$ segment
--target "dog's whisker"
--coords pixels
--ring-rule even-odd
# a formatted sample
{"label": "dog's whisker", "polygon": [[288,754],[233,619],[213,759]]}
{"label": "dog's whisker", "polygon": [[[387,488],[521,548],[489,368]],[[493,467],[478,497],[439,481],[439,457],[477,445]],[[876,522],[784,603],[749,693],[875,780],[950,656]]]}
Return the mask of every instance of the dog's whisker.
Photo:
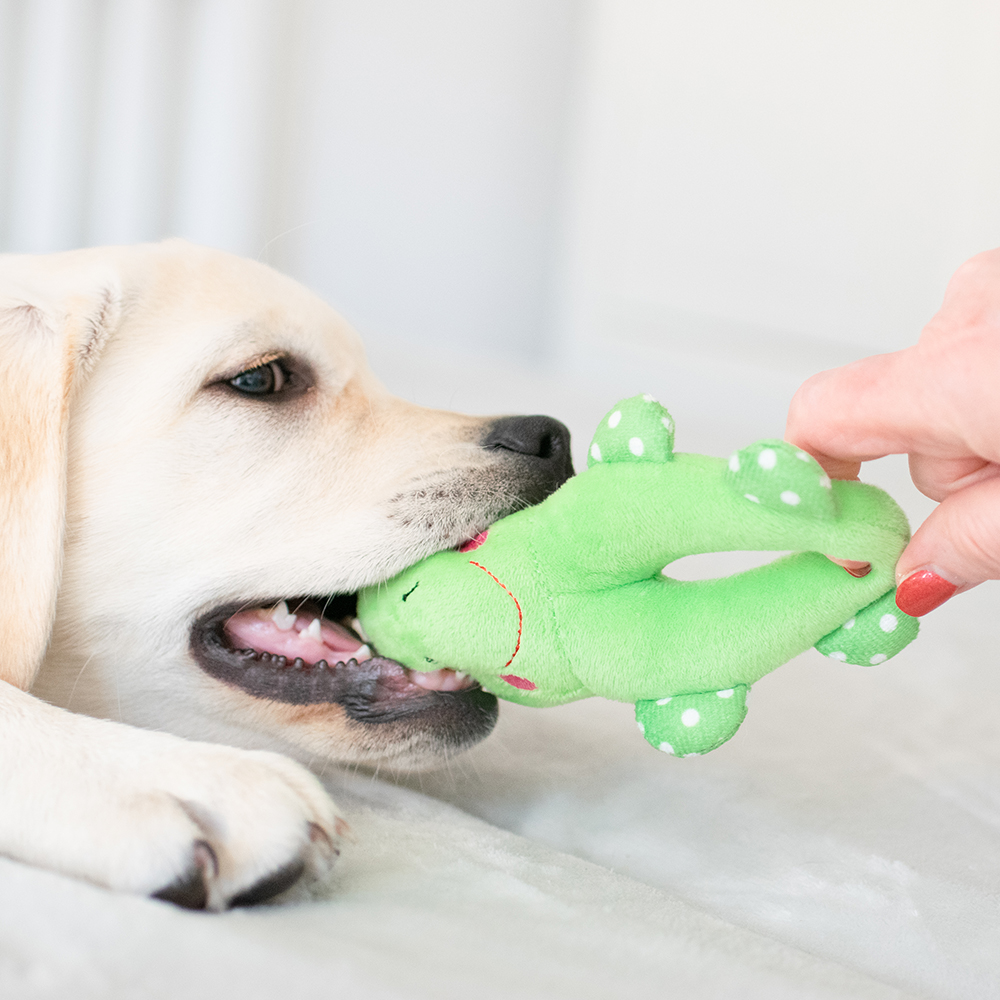
{"label": "dog's whisker", "polygon": [[71,709],[77,688],[84,673],[89,665],[96,655],[96,651],[90,654],[78,672],[72,688],[66,702],[66,708]]}
{"label": "dog's whisker", "polygon": [[255,606],[255,602],[249,600],[241,604],[236,607],[233,612],[233,615],[239,614]]}
{"label": "dog's whisker", "polygon": [[292,227],[279,234],[272,238],[263,246],[258,254],[256,259],[260,261],[265,253],[272,244],[298,230],[316,224],[319,220],[310,220]]}
{"label": "dog's whisker", "polygon": [[118,721],[124,723],[124,718],[122,710],[120,684],[120,667],[115,663],[113,671],[114,680],[118,713]]}

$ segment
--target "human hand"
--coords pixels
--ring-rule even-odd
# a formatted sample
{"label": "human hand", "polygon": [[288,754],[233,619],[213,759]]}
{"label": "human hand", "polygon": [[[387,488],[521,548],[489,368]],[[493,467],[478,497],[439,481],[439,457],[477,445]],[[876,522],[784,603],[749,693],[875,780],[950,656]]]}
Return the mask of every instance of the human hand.
{"label": "human hand", "polygon": [[977,255],[961,266],[949,282],[942,307],[924,329],[917,344],[899,352],[871,357],[812,377],[802,385],[791,402],[785,438],[816,457],[831,478],[856,479],[862,462],[891,454],[908,453],[911,477],[919,490],[939,504],[914,535],[897,563],[897,606],[915,617],[931,611],[953,595],[987,580],[1000,578],[1000,253],[999,249]]}

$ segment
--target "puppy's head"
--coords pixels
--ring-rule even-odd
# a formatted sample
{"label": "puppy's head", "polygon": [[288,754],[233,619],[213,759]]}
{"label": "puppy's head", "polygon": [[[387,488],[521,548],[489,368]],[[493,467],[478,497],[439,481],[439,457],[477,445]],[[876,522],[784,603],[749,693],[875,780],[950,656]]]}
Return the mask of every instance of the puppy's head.
{"label": "puppy's head", "polygon": [[[44,503],[27,503],[7,521],[36,545],[7,560],[38,570],[31,612],[14,615],[23,626],[18,681],[30,677],[50,621],[55,621],[36,690],[67,707],[188,735],[350,761],[414,763],[473,742],[490,731],[497,711],[493,697],[447,674],[415,680],[399,664],[368,653],[350,627],[352,594],[439,549],[461,545],[499,517],[543,498],[571,474],[566,429],[547,418],[473,418],[415,407],[390,396],[368,371],[357,335],[328,306],[294,282],[258,264],[175,241],[155,246],[74,252],[46,258],[7,258],[2,269],[4,350],[25,360],[7,380],[18,386],[9,407],[33,415],[20,439],[5,431],[10,449],[21,455],[22,479],[44,482]],[[63,566],[54,619],[51,613],[61,547]],[[61,544],[61,485],[65,476],[65,538]]]}

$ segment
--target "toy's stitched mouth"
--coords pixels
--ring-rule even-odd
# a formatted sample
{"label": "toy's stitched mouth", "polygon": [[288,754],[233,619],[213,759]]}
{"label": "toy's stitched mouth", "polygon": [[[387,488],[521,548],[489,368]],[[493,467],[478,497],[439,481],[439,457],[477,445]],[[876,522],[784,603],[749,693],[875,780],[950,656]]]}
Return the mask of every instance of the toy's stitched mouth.
{"label": "toy's stitched mouth", "polygon": [[190,648],[196,661],[208,675],[258,698],[297,705],[339,703],[356,722],[389,722],[419,714],[455,716],[451,721],[462,721],[469,712],[482,717],[482,725],[491,727],[496,716],[496,700],[469,677],[449,668],[425,672],[410,671],[396,661],[379,655],[365,640],[356,618],[356,595],[342,595],[330,598],[304,598],[269,601],[252,606],[222,605],[198,619],[192,628]]}
{"label": "toy's stitched mouth", "polygon": [[506,585],[501,582],[490,570],[475,560],[470,560],[470,564],[477,567],[482,570],[512,599],[516,609],[518,617],[518,623],[516,643],[513,651],[510,657],[501,669],[505,669],[511,665],[520,650],[523,631],[523,613],[521,605],[517,598]]}

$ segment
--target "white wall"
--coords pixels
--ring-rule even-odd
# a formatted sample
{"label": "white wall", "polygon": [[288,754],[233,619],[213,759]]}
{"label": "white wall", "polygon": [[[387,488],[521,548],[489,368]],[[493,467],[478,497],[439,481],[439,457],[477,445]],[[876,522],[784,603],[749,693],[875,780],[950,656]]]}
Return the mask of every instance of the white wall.
{"label": "white wall", "polygon": [[369,337],[586,373],[625,386],[659,379],[667,392],[694,400],[710,383],[782,401],[811,369],[910,342],[939,301],[947,275],[966,255],[1000,242],[1000,9],[993,0],[809,0],[684,0],[0,0],[0,246],[35,251],[178,234],[267,260],[309,282],[343,310]]}
{"label": "white wall", "polygon": [[570,0],[437,0],[415,4],[407,0],[335,4],[309,28],[314,34],[308,65],[315,67],[305,89],[315,95],[300,117],[302,159],[299,194],[286,218],[303,226],[287,238],[286,260],[297,274],[336,297],[360,326],[412,339],[524,357],[537,357],[550,331],[551,270],[556,249],[560,181],[567,135],[570,68],[580,5]]}
{"label": "white wall", "polygon": [[772,364],[798,366],[803,349],[831,362],[911,343],[939,303],[947,276],[963,259],[1000,241],[1000,5],[982,0],[809,0],[705,0],[665,3],[660,0],[595,0],[584,45],[585,65],[576,142],[575,215],[567,240],[565,347],[582,364],[600,364],[617,349],[705,350],[745,362],[762,355]]}

